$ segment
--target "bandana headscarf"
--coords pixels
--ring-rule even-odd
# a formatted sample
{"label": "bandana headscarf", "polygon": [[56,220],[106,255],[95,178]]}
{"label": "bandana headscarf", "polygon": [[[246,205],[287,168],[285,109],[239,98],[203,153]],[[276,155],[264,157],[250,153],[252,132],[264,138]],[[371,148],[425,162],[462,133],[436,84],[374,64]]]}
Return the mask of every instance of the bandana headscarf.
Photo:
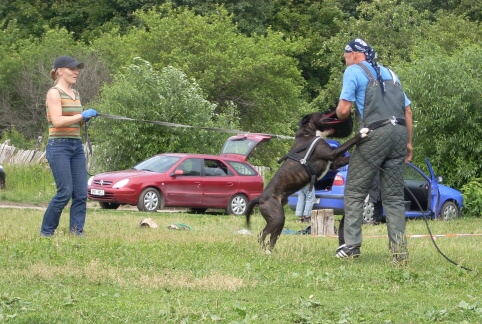
{"label": "bandana headscarf", "polygon": [[362,38],[358,38],[349,42],[345,47],[345,52],[359,52],[364,53],[366,57],[366,61],[375,69],[378,81],[381,86],[382,94],[386,93],[385,92],[385,86],[382,76],[381,78],[380,68],[378,64],[375,60],[376,58],[376,54],[375,50],[370,47]]}

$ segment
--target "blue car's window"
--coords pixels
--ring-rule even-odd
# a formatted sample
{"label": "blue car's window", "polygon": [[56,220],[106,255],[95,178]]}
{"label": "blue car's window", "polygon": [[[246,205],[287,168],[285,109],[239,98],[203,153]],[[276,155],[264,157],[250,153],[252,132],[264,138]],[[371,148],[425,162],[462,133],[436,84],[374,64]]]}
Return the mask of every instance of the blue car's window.
{"label": "blue car's window", "polygon": [[420,181],[427,182],[425,177],[424,177],[415,169],[409,165],[407,164],[405,164],[405,171],[404,176],[405,180],[416,180]]}
{"label": "blue car's window", "polygon": [[405,163],[404,186],[404,198],[406,203],[410,202],[408,206],[406,204],[406,209],[410,211],[426,211],[429,209],[430,197],[430,184],[427,180],[421,173],[411,166]]}
{"label": "blue car's window", "polygon": [[179,161],[180,157],[173,156],[157,155],[146,160],[140,163],[133,167],[133,169],[150,171],[162,173],[167,171],[170,168],[178,161]]}
{"label": "blue car's window", "polygon": [[236,171],[239,175],[244,176],[244,175],[248,176],[252,176],[257,175],[257,173],[252,167],[245,163],[230,161],[232,162],[228,162]]}

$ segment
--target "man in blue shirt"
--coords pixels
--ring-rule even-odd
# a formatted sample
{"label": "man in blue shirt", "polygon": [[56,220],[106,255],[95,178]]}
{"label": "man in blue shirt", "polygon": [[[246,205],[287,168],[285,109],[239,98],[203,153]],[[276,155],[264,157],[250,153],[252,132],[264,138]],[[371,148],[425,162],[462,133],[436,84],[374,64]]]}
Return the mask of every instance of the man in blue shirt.
{"label": "man in blue shirt", "polygon": [[350,117],[352,103],[355,103],[360,126],[370,128],[368,136],[359,143],[350,158],[345,195],[344,236],[345,243],[336,250],[336,258],[350,258],[359,256],[362,243],[363,203],[371,188],[375,176],[380,169],[380,183],[383,206],[386,213],[389,247],[392,253],[392,263],[403,264],[409,259],[405,231],[404,196],[404,162],[410,161],[412,156],[412,114],[409,100],[402,89],[399,79],[391,70],[377,63],[375,51],[363,40],[359,38],[351,41],[346,45],[344,56],[347,67],[344,73],[342,89],[336,111],[338,118],[342,119]]}

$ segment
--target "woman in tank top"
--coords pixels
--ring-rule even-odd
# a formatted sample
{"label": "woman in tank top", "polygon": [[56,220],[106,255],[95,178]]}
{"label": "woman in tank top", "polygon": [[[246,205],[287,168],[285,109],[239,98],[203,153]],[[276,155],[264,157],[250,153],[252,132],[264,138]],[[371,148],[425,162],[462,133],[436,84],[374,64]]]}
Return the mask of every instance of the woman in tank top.
{"label": "woman in tank top", "polygon": [[72,86],[76,84],[80,69],[84,69],[84,64],[69,56],[61,56],[56,59],[50,74],[54,82],[54,86],[48,90],[46,98],[46,111],[49,128],[49,137],[46,152],[46,156],[53,174],[57,189],[57,193],[51,200],[43,218],[40,232],[41,236],[48,237],[52,236],[59,225],[60,217],[65,206],[72,198],[72,204],[70,210],[70,220],[69,229],[70,233],[79,236],[84,236],[84,226],[86,215],[87,187],[87,180],[86,160],[80,134],[80,127],[91,118],[97,116],[97,112],[93,109],[83,110],[79,94]]}

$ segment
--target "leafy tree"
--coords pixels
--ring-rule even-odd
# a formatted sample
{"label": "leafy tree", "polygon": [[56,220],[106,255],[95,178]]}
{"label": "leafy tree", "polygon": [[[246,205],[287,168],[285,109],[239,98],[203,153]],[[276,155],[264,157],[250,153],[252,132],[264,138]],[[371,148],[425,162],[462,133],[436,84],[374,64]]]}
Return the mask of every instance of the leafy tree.
{"label": "leafy tree", "polygon": [[414,159],[419,162],[425,157],[429,157],[432,164],[439,174],[444,176],[445,182],[452,186],[460,188],[470,179],[480,177],[482,170],[479,159],[482,152],[482,147],[476,144],[482,141],[482,100],[479,92],[482,87],[482,74],[479,63],[482,59],[481,48],[480,44],[467,44],[452,55],[447,55],[442,48],[438,48],[433,45],[428,46],[432,52],[431,56],[425,55],[420,55],[408,66],[402,70],[406,80],[404,85],[414,103],[414,119],[416,123],[414,135]]}
{"label": "leafy tree", "polygon": [[[266,34],[268,25],[267,22],[271,17],[273,8],[273,0],[212,0],[208,1],[202,0],[176,0],[171,1],[174,7],[186,7],[203,16],[215,14],[219,11],[219,7],[221,6],[230,13],[231,13],[239,31],[247,36],[258,35],[262,35]],[[157,4],[161,4],[160,0]]]}
{"label": "leafy tree", "polygon": [[441,13],[445,15],[455,15],[468,18],[473,22],[480,22],[482,17],[482,3],[478,0],[405,0],[405,2],[409,3],[416,9],[421,12],[424,11],[440,14]]}
{"label": "leafy tree", "polygon": [[282,0],[275,0],[274,3],[273,15],[268,22],[273,29],[282,32],[286,39],[303,39],[304,51],[296,55],[303,77],[307,83],[306,87],[307,99],[311,100],[318,95],[321,88],[326,84],[329,79],[329,70],[324,65],[317,63],[325,59],[317,55],[326,40],[341,29],[335,22],[344,18],[342,11],[338,8],[339,4],[335,1],[330,0],[321,2],[316,0],[304,1]]}
{"label": "leafy tree", "polygon": [[361,37],[371,45],[376,51],[379,63],[394,69],[396,73],[399,62],[410,61],[413,50],[422,40],[428,29],[428,23],[425,14],[421,14],[415,10],[409,4],[403,3],[398,4],[388,0],[381,0],[370,3],[363,3],[358,7],[359,19],[351,17],[346,21],[340,21],[340,32],[325,42],[319,54],[325,60],[320,60],[319,64],[330,71],[330,80],[312,103],[313,107],[323,107],[336,105],[341,88],[342,76],[345,66],[342,55],[344,47],[351,39]]}
{"label": "leafy tree", "polygon": [[228,13],[221,9],[217,15],[203,17],[184,9],[173,9],[168,6],[164,6],[158,9],[147,12],[137,12],[137,16],[144,28],[135,28],[124,36],[109,33],[92,44],[105,58],[115,70],[136,55],[152,63],[153,67],[159,70],[170,65],[184,72],[190,78],[194,78],[206,94],[207,99],[217,105],[216,112],[223,114],[234,105],[240,120],[240,126],[244,131],[284,134],[291,134],[304,111],[301,96],[303,81],[292,55],[299,51],[299,44],[283,39],[282,35],[269,31],[266,36],[249,37],[239,34]]}
{"label": "leafy tree", "polygon": [[354,17],[358,19],[359,12],[357,10],[358,5],[362,2],[364,1],[362,0],[338,0],[339,5],[341,10],[348,16],[346,17]]}
{"label": "leafy tree", "polygon": [[81,40],[87,44],[94,39],[102,35],[102,32],[117,28],[123,33],[127,31],[131,25],[137,24],[132,14],[137,10],[144,10],[158,4],[166,2],[161,0],[138,0],[134,1],[116,0],[99,0],[95,1],[87,0],[66,1],[62,0],[55,0],[52,5],[52,10],[55,14],[49,21],[49,26],[53,28],[57,26],[64,27],[73,33],[75,39]]}
{"label": "leafy tree", "polygon": [[226,1],[172,0],[138,0],[134,1],[116,0],[100,0],[96,1],[86,0],[4,0],[0,5],[0,22],[18,21],[22,29],[24,37],[30,36],[41,37],[45,26],[52,28],[65,28],[73,33],[75,39],[81,39],[87,43],[99,36],[104,31],[117,27],[123,32],[136,23],[133,13],[139,10],[147,10],[155,6],[170,3],[175,7],[189,8],[202,15],[215,14],[219,5],[223,5],[229,12],[233,13],[240,31],[247,35],[264,34],[267,28],[266,22],[271,14],[272,0],[246,0],[240,1],[236,0]]}
{"label": "leafy tree", "polygon": [[49,19],[53,13],[51,10],[51,1],[45,0],[3,0],[0,6],[0,25],[2,29],[7,28],[13,22],[16,24],[21,32],[18,34],[21,38],[38,37],[44,33],[44,25],[48,24]]}
{"label": "leafy tree", "polygon": [[148,122],[115,120],[98,117],[91,124],[91,135],[94,140],[95,148],[95,158],[97,171],[117,170],[131,167],[141,161],[155,154],[166,152],[182,152],[219,154],[223,143],[227,137],[225,133],[219,133],[195,127],[211,127],[231,129],[237,129],[238,123],[236,114],[232,111],[228,114],[217,114],[215,105],[206,100],[201,90],[194,80],[190,80],[181,71],[169,66],[164,68],[159,72],[154,69],[150,63],[139,58],[135,58],[131,64],[122,69],[116,74],[112,83],[104,86],[100,99],[95,102],[94,106],[99,112],[146,121],[161,121],[178,124],[195,126],[192,128],[168,127]]}
{"label": "leafy tree", "polygon": [[472,21],[473,22],[482,22],[482,5],[481,1],[477,0],[461,0],[459,5],[453,10],[453,14],[466,17]]}
{"label": "leafy tree", "polygon": [[45,135],[46,129],[46,115],[45,96],[47,91],[53,84],[50,73],[54,59],[62,55],[70,55],[85,63],[86,67],[83,71],[76,86],[80,93],[84,106],[96,96],[102,83],[109,80],[109,73],[105,64],[80,44],[75,42],[72,36],[64,29],[47,31],[41,39],[18,39],[14,42],[10,42],[5,51],[9,55],[0,60],[0,86],[0,132],[13,126],[20,132],[28,138],[35,139],[40,135]]}
{"label": "leafy tree", "polygon": [[[446,14],[442,12],[438,12],[436,15],[436,21],[429,26],[426,33],[424,35],[424,43],[433,44],[437,46],[437,50],[441,50],[450,55],[457,54],[457,52],[468,44],[480,44],[482,37],[482,27],[480,22],[473,22],[464,17],[451,14]],[[422,49],[426,49],[433,52],[435,50],[424,46],[418,46],[420,50],[416,51],[423,54]]]}

